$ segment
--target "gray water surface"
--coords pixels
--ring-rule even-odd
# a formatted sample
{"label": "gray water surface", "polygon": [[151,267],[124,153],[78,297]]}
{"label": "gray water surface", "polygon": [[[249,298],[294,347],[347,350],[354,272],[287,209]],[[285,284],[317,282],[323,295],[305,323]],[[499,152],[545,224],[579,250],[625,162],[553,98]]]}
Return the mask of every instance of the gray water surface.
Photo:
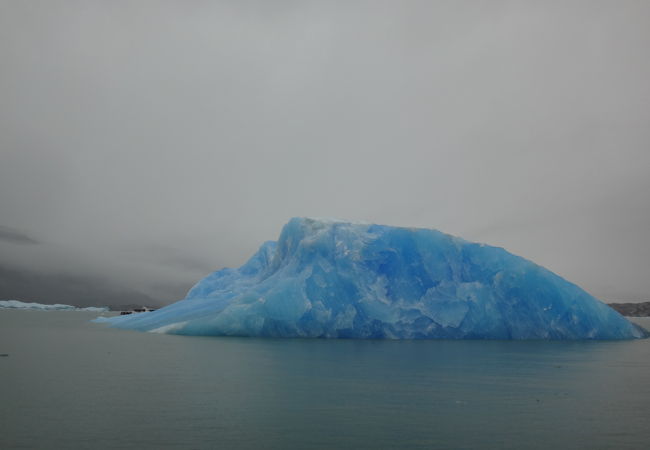
{"label": "gray water surface", "polygon": [[[300,449],[479,448],[650,449],[650,340],[606,342],[426,341],[369,341],[185,337],[118,330],[89,322],[97,313],[20,311],[4,310],[0,312],[0,354],[9,354],[0,358],[0,448],[65,448]],[[637,319],[648,328],[650,320]]]}

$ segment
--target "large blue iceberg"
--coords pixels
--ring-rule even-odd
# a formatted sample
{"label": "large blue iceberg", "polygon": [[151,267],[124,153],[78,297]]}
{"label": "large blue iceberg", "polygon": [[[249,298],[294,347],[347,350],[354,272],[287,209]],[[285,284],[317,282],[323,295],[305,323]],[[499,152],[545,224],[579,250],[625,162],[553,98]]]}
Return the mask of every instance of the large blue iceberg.
{"label": "large blue iceberg", "polygon": [[580,288],[542,267],[499,248],[471,242],[434,230],[351,223],[327,219],[293,218],[285,225],[277,242],[267,241],[248,262],[238,269],[227,268],[213,273],[197,283],[184,299],[154,312],[103,319],[115,327],[165,333],[196,335],[332,338],[443,339],[627,339],[644,337],[644,331]]}

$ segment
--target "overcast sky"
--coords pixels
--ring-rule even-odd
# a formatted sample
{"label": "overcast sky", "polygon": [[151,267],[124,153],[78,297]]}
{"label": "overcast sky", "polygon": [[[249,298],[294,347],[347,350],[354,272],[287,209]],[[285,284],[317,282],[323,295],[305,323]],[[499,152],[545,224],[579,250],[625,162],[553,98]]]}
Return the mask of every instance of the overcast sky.
{"label": "overcast sky", "polygon": [[242,264],[263,241],[275,238],[291,216],[328,216],[393,225],[426,227],[499,246],[549,268],[604,300],[650,300],[650,2],[646,1],[183,1],[51,1],[0,0],[0,298],[80,304],[148,302],[166,303],[181,297],[194,282],[215,269]]}

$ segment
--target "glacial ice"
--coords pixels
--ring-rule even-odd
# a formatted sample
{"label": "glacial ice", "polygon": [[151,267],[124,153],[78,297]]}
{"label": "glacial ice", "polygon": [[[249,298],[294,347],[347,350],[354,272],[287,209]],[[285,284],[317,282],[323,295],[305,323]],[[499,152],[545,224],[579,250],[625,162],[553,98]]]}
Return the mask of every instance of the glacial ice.
{"label": "glacial ice", "polygon": [[253,257],[240,268],[227,268],[214,272],[197,283],[182,300],[153,312],[102,319],[115,327],[162,333],[193,335],[333,338],[441,339],[627,339],[644,337],[644,332],[615,311],[580,288],[546,269],[500,248],[470,242],[435,230],[397,227],[311,218],[293,218],[284,226],[278,241],[265,242]]}
{"label": "glacial ice", "polygon": [[0,300],[0,309],[22,309],[48,311],[56,310],[75,311],[102,312],[106,312],[110,309],[107,307],[89,307],[81,308],[70,305],[62,304],[43,304],[32,302],[24,302],[16,300]]}

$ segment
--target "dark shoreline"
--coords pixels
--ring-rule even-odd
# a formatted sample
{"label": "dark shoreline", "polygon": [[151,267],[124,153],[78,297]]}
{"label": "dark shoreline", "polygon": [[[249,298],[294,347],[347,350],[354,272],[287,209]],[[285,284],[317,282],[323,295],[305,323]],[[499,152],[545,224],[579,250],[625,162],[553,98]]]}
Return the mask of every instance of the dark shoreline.
{"label": "dark shoreline", "polygon": [[608,307],[609,306],[621,314],[628,317],[650,317],[650,302],[643,302],[641,303],[608,303]]}

